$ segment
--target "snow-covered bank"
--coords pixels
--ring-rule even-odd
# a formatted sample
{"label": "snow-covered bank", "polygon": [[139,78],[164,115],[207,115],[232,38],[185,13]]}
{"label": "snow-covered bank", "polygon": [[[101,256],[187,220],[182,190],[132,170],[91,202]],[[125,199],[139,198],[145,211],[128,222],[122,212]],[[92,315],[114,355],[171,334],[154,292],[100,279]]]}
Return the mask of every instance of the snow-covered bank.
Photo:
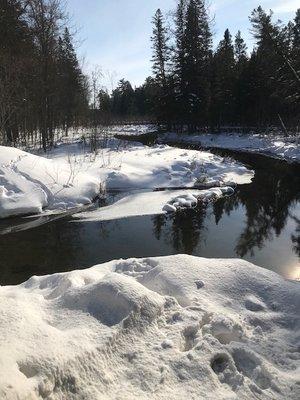
{"label": "snow-covered bank", "polygon": [[164,145],[150,147],[134,144],[120,145],[120,141],[111,140],[107,148],[99,149],[97,153],[92,153],[79,142],[68,145],[61,145],[48,154],[46,158],[30,154],[14,148],[0,147],[0,218],[31,213],[40,213],[44,207],[54,210],[71,208],[90,203],[99,192],[101,185],[109,189],[128,191],[135,189],[146,190],[160,188],[205,186],[209,187],[245,183],[250,183],[254,173],[242,165],[229,159],[225,159],[206,152],[190,151],[185,151]]}
{"label": "snow-covered bank", "polygon": [[249,152],[257,153],[277,158],[283,159],[289,162],[300,162],[300,137],[286,137],[269,135],[247,134],[239,134],[235,133],[227,134],[204,134],[190,135],[184,134],[166,133],[159,138],[163,142],[180,142],[188,144],[198,144],[205,148],[205,147],[212,148],[220,148],[232,150],[239,150]]}
{"label": "snow-covered bank", "polygon": [[131,135],[135,136],[136,135],[143,135],[151,133],[157,132],[158,128],[156,124],[152,124],[144,125],[146,124],[139,125],[129,124],[127,125],[116,125],[110,126],[106,128],[108,132],[113,134],[130,136]]}
{"label": "snow-covered bank", "polygon": [[52,160],[41,157],[13,148],[0,146],[0,218],[4,218],[8,216],[41,213],[44,207],[48,207],[52,209],[64,209],[90,203],[95,196],[99,193],[100,183],[97,179],[78,169],[66,161]]}
{"label": "snow-covered bank", "polygon": [[85,270],[32,278],[20,286],[0,287],[0,399],[83,399],[197,399],[299,399],[299,317],[300,297],[299,282],[286,281],[279,275],[241,260],[204,259],[185,255],[114,261]]}
{"label": "snow-covered bank", "polygon": [[206,203],[210,201],[214,201],[226,195],[232,194],[235,190],[230,187],[218,187],[216,188],[201,190],[171,190],[151,192],[142,192],[130,195],[109,206],[103,207],[93,211],[83,212],[73,215],[74,218],[80,222],[97,221],[105,221],[137,216],[156,215],[167,213],[173,213],[180,209],[193,208],[200,202]]}

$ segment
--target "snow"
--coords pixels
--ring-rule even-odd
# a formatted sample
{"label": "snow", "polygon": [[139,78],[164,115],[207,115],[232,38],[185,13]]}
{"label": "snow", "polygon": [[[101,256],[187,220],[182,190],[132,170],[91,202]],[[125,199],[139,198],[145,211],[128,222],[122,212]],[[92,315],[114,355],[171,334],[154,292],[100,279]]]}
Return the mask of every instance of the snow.
{"label": "snow", "polygon": [[105,221],[125,218],[137,216],[153,215],[157,215],[176,212],[181,209],[193,208],[200,202],[205,202],[214,201],[226,195],[231,195],[234,191],[231,187],[223,187],[204,190],[171,190],[152,192],[140,192],[129,195],[109,206],[103,207],[93,211],[83,212],[74,215],[75,220],[76,222],[101,221]]}
{"label": "snow", "polygon": [[106,185],[106,190],[120,190],[128,192],[136,189],[149,191],[157,188],[198,187],[229,186],[237,184],[249,183],[253,177],[253,172],[242,165],[229,159],[225,159],[208,153],[189,150],[185,151],[164,145],[150,147],[118,141],[112,138],[104,143],[106,147],[99,149],[97,153],[92,153],[79,141],[69,144],[62,144],[48,153],[46,157],[35,155],[13,148],[0,146],[0,218],[17,215],[40,213],[43,209],[58,210],[64,210],[75,208],[85,204],[89,204]]}
{"label": "snow", "polygon": [[[143,146],[133,146],[118,153],[113,152],[112,161],[108,168],[104,168],[100,173],[108,189],[143,189],[181,187],[192,187],[197,184],[216,185],[228,185],[233,182],[237,184],[245,183],[249,183],[253,176],[253,172],[240,164],[228,159],[224,159],[207,152],[200,152],[191,150],[185,151],[164,145],[151,147]],[[104,156],[109,158],[109,151]]]}
{"label": "snow", "polygon": [[299,135],[294,137],[287,137],[270,135],[248,134],[228,133],[220,134],[212,134],[184,135],[172,133],[168,133],[163,135],[162,135],[160,140],[163,142],[181,142],[191,144],[198,144],[204,147],[219,148],[257,153],[273,157],[283,159],[290,162],[300,162],[300,140]]}
{"label": "snow", "polygon": [[19,215],[39,213],[46,207],[53,209],[63,209],[70,208],[85,204],[91,203],[92,199],[98,194],[100,184],[98,180],[84,172],[75,170],[71,164],[66,161],[51,160],[22,151],[15,148],[0,146],[0,217],[3,218],[14,215]]}
{"label": "snow", "polygon": [[183,255],[114,261],[84,270],[39,277],[34,276],[22,285],[0,287],[0,398],[8,400],[17,399],[123,399],[166,399],[263,399],[299,399],[299,317],[300,297],[299,282],[286,280],[274,273],[241,260],[231,259],[206,259]]}
{"label": "snow", "polygon": [[107,128],[108,132],[119,135],[124,135],[128,136],[132,135],[134,136],[139,135],[143,135],[156,132],[158,131],[157,125],[153,124],[141,124],[133,125],[135,124],[132,124],[128,125],[114,125]]}

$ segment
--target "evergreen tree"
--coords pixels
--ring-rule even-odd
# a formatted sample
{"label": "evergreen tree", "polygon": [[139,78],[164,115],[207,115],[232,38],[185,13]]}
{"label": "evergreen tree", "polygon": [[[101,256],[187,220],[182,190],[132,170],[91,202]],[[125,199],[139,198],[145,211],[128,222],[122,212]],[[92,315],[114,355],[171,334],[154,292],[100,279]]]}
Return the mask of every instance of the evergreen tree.
{"label": "evergreen tree", "polygon": [[87,101],[84,89],[84,80],[73,44],[71,34],[66,26],[62,38],[59,38],[58,47],[58,89],[60,93],[58,105],[58,111],[62,116],[62,121],[64,128],[67,134],[69,128],[75,124],[75,116],[80,114],[83,108],[85,108]]}
{"label": "evergreen tree", "polygon": [[234,91],[235,103],[235,121],[237,125],[241,125],[245,123],[245,98],[246,96],[245,81],[247,78],[246,74],[249,63],[247,52],[247,47],[245,42],[241,35],[239,30],[235,37],[234,51],[235,61],[236,62],[235,69],[235,87]]}
{"label": "evergreen tree", "polygon": [[167,88],[167,78],[168,70],[170,59],[170,53],[168,45],[168,35],[164,19],[162,13],[160,9],[158,9],[155,14],[153,20],[153,35],[151,39],[152,41],[153,51],[152,66],[155,78],[158,84],[163,88]]}
{"label": "evergreen tree", "polygon": [[282,56],[284,67],[283,65],[280,77],[281,79],[281,89],[288,105],[288,111],[286,110],[288,117],[294,124],[298,123],[300,115],[300,8],[296,12],[295,18],[293,23],[289,23],[282,32],[283,41],[283,46],[279,51]]}
{"label": "evergreen tree", "polygon": [[300,8],[296,11],[296,15],[294,21],[293,36],[294,34],[293,43],[293,47],[299,49],[300,49]]}
{"label": "evergreen tree", "polygon": [[187,7],[186,18],[186,22],[183,40],[184,51],[184,55],[182,73],[182,96],[184,111],[191,131],[197,126],[202,125],[207,121],[210,98],[210,94],[209,73],[208,69],[210,61],[211,51],[211,35],[209,27],[208,18],[204,1],[200,0],[190,0]]}
{"label": "evergreen tree", "polygon": [[225,124],[233,122],[235,107],[235,90],[236,74],[235,67],[234,48],[231,35],[227,28],[224,34],[224,39],[220,42],[214,57],[213,65],[214,67],[213,92],[212,103],[212,120],[214,127],[216,124],[219,128]]}
{"label": "evergreen tree", "polygon": [[135,110],[134,109],[134,91],[129,81],[124,80],[126,79],[121,79],[118,84],[117,88],[113,91],[112,96],[112,109],[114,114],[119,117],[126,118],[134,115]]}
{"label": "evergreen tree", "polygon": [[168,44],[168,34],[163,16],[161,11],[159,8],[155,14],[153,20],[153,34],[152,38],[153,56],[152,60],[154,76],[156,82],[159,88],[159,92],[157,106],[157,115],[159,120],[168,121],[170,117],[171,106],[170,103],[171,98],[169,94],[170,84],[168,71],[170,64],[170,50]]}
{"label": "evergreen tree", "polygon": [[256,60],[255,67],[257,70],[255,74],[256,78],[256,86],[260,90],[254,89],[257,94],[256,100],[252,106],[253,110],[254,122],[257,126],[264,125],[269,125],[278,121],[279,114],[282,103],[282,99],[277,90],[279,82],[277,74],[282,64],[282,62],[274,45],[279,33],[279,26],[272,23],[272,11],[268,15],[260,6],[252,12],[250,20],[252,24],[252,31],[253,35],[256,40],[257,47],[255,51],[256,55],[252,60]]}
{"label": "evergreen tree", "polygon": [[248,58],[247,57],[247,46],[244,40],[241,35],[241,33],[239,30],[235,37],[234,51],[235,59],[238,65],[246,62]]}
{"label": "evergreen tree", "polygon": [[186,14],[187,0],[179,0],[178,3],[175,15],[175,44],[174,53],[173,72],[175,107],[175,113],[177,122],[183,123],[185,119],[184,112],[184,101],[183,97],[184,89],[184,81],[183,81],[185,53],[184,39],[185,31],[185,20]]}

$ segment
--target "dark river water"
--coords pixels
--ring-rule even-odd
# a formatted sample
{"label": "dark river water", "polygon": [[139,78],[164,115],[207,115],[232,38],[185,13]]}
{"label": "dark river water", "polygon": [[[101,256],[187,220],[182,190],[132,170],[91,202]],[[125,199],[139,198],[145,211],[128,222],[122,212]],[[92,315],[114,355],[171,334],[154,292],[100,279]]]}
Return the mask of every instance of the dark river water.
{"label": "dark river water", "polygon": [[[31,218],[0,221],[0,284],[16,284],[24,281],[33,275],[40,275],[83,268],[114,259],[134,257],[157,256],[184,253],[205,257],[228,258],[239,257],[277,272],[289,279],[300,279],[300,176],[299,167],[289,165],[285,163],[252,155],[233,155],[255,169],[255,178],[251,184],[239,186],[233,196],[222,199],[211,205],[166,216],[137,217],[107,222],[74,222],[71,216],[49,220]],[[18,224],[27,230],[12,232]]]}

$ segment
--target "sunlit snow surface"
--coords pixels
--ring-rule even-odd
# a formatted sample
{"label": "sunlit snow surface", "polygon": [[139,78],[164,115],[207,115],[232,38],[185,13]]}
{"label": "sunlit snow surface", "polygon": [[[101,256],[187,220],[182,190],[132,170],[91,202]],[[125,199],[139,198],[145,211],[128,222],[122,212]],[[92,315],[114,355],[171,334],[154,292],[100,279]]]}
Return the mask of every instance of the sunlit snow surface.
{"label": "sunlit snow surface", "polygon": [[149,147],[136,144],[125,144],[112,138],[95,154],[90,152],[90,148],[79,141],[69,144],[62,144],[48,153],[46,157],[32,154],[13,148],[0,146],[0,218],[15,215],[19,215],[42,212],[43,209],[64,210],[90,203],[100,191],[100,189],[129,191],[138,189],[147,191],[160,188],[193,187],[198,185],[210,187],[217,186],[223,186],[241,183],[250,183],[254,173],[240,164],[229,159],[225,159],[206,152],[201,152],[189,150],[185,151],[164,145]]}
{"label": "sunlit snow surface", "polygon": [[168,133],[161,136],[162,142],[180,142],[188,144],[198,144],[205,148],[206,147],[227,149],[258,153],[277,158],[283,159],[290,162],[300,162],[300,135],[286,137],[269,134],[264,135],[254,134],[236,134],[238,133],[210,134],[186,135],[182,134]]}
{"label": "sunlit snow surface", "polygon": [[230,187],[220,187],[203,190],[171,190],[152,192],[142,192],[129,195],[109,206],[100,208],[94,211],[82,212],[74,215],[74,218],[80,222],[95,221],[106,221],[131,217],[137,216],[154,215],[177,212],[183,209],[193,208],[197,206],[198,202],[204,202],[202,203],[212,202],[226,195],[230,195],[234,190]]}
{"label": "sunlit snow surface", "polygon": [[291,399],[299,399],[299,320],[300,292],[299,282],[288,281],[276,274],[241,260],[204,259],[185,255],[114,261],[85,270],[42,277],[33,277],[20,286],[0,287],[0,399],[8,399],[131,399]]}

